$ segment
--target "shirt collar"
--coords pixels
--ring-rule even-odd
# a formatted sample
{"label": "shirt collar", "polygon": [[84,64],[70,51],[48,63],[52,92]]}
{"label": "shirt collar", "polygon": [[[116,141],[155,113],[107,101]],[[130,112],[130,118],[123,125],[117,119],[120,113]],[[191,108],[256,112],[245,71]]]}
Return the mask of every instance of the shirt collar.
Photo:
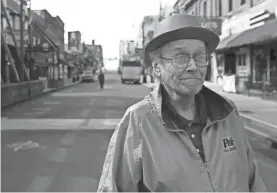
{"label": "shirt collar", "polygon": [[[234,109],[233,105],[226,99],[208,88],[204,86],[200,92],[198,92],[202,94],[200,95],[204,100],[206,105],[206,109],[208,120],[212,121],[221,120],[225,119]],[[162,86],[160,82],[158,82],[154,84],[154,88],[152,92],[150,94],[150,99],[157,112],[159,117],[162,119],[162,90]]]}
{"label": "shirt collar", "polygon": [[[201,93],[199,93],[195,95],[196,110],[196,114],[194,120],[189,120],[182,116],[178,113],[176,111],[167,99],[162,102],[162,113],[164,112],[168,114],[168,116],[174,120],[182,126],[186,125],[192,121],[192,122],[201,124],[206,125],[207,119],[207,111],[205,102],[204,98]],[[161,92],[163,97],[165,96],[166,92],[165,88],[161,85]]]}

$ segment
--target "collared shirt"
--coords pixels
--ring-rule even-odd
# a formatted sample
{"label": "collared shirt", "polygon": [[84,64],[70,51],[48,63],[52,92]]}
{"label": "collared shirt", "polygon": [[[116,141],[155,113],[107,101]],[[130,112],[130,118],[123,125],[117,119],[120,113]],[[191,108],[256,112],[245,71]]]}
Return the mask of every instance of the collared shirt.
{"label": "collared shirt", "polygon": [[[189,120],[182,116],[178,113],[176,111],[169,102],[170,101],[164,100],[162,103],[162,113],[163,119],[168,127],[178,127],[175,129],[183,130],[187,133],[190,138],[192,143],[199,153],[200,157],[202,158],[203,162],[205,162],[205,158],[203,145],[202,140],[202,133],[203,129],[206,125],[207,119],[207,111],[204,98],[203,97],[199,92],[195,97],[196,110],[196,114],[194,118],[194,120]],[[166,93],[165,89],[162,86],[162,94],[165,95]],[[174,122],[174,124],[171,123]]]}

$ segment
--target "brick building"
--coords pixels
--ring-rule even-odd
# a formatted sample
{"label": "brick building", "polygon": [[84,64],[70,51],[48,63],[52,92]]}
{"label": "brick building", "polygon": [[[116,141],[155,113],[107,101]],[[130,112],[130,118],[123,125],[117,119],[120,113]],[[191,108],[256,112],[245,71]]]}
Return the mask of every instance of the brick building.
{"label": "brick building", "polygon": [[32,13],[32,43],[33,51],[32,56],[34,60],[34,76],[38,76],[47,77],[49,80],[58,78],[58,76],[63,77],[67,77],[64,74],[64,30],[64,24],[62,20],[61,20],[59,16],[54,17],[46,10],[33,10]]}

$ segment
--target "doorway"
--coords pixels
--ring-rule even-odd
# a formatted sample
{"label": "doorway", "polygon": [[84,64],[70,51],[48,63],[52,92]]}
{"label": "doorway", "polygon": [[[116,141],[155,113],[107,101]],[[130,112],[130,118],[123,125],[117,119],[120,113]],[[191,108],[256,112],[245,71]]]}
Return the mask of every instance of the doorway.
{"label": "doorway", "polygon": [[225,72],[223,73],[228,74],[236,74],[236,57],[235,53],[229,53],[225,54]]}

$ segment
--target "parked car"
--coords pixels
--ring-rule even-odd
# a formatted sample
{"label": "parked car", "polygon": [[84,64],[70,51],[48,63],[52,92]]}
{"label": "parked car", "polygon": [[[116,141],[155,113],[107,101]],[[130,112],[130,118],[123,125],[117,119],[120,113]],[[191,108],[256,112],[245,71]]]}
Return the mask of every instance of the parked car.
{"label": "parked car", "polygon": [[90,69],[88,70],[84,70],[81,76],[81,82],[94,82],[94,74],[92,70]]}

